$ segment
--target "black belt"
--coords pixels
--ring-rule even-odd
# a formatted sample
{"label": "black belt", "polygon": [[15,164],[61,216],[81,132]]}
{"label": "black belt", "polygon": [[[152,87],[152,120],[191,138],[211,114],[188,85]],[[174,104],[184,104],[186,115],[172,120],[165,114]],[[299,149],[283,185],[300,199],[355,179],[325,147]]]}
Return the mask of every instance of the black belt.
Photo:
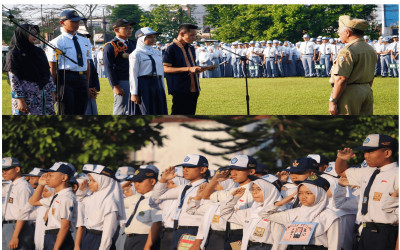
{"label": "black belt", "polygon": [[356,85],[369,84],[368,82],[366,83],[350,83],[347,85]]}
{"label": "black belt", "polygon": [[162,231],[167,232],[172,232],[175,230],[172,228],[167,228],[163,227]]}
{"label": "black belt", "polygon": [[231,229],[230,232],[231,234],[240,235],[238,234],[242,235],[243,233],[243,229]]}
{"label": "black belt", "polygon": [[363,227],[379,227],[394,228],[398,228],[398,225],[389,224],[379,223],[369,222],[366,222],[362,223]]}
{"label": "black belt", "polygon": [[87,229],[87,233],[89,233],[97,235],[102,235],[103,231],[91,229]]}
{"label": "black belt", "polygon": [[163,78],[162,77],[158,75],[142,75],[144,76],[140,76],[137,78],[149,79],[155,77],[157,77],[159,79]]}
{"label": "black belt", "polygon": [[199,227],[195,226],[180,226],[178,225],[177,229],[182,229],[184,230],[189,229],[196,229]]}
{"label": "black belt", "polygon": [[381,54],[381,56],[389,56],[389,54]]}
{"label": "black belt", "polygon": [[[77,71],[65,70],[66,75],[67,74],[80,75],[86,75],[86,71]],[[65,71],[61,69],[62,70],[58,70],[62,73]]]}
{"label": "black belt", "polygon": [[221,231],[213,230],[211,228],[210,233],[210,234],[214,234],[222,237],[225,237],[225,231]]}
{"label": "black belt", "polygon": [[12,224],[16,223],[16,220],[6,220],[1,223],[3,224]]}
{"label": "black belt", "polygon": [[126,234],[127,237],[131,237],[143,235],[148,235],[146,234],[137,234],[134,233],[130,234]]}
{"label": "black belt", "polygon": [[58,234],[59,230],[60,229],[49,229],[51,230],[46,230],[45,233],[45,235],[50,234]]}
{"label": "black belt", "polygon": [[249,247],[258,246],[271,246],[272,248],[272,245],[270,244],[259,242],[255,242],[249,241],[248,244]]}

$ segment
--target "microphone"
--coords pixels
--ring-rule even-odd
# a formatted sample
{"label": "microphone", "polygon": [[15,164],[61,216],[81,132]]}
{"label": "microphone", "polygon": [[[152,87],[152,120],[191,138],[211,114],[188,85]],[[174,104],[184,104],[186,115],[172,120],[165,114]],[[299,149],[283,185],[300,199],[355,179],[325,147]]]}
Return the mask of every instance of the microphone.
{"label": "microphone", "polygon": [[8,18],[12,19],[13,18],[15,17],[10,13],[5,11],[2,11],[2,15],[7,17]]}

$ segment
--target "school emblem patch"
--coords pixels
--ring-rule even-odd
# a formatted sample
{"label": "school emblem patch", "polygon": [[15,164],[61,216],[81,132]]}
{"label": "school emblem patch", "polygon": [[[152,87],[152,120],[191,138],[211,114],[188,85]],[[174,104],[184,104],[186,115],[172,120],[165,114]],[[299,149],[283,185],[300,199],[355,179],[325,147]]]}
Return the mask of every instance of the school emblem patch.
{"label": "school emblem patch", "polygon": [[11,197],[9,197],[9,201],[7,202],[12,203],[13,203],[13,198]]}
{"label": "school emblem patch", "polygon": [[231,160],[231,164],[234,164],[238,162],[238,159],[236,157]]}
{"label": "school emblem patch", "polygon": [[219,222],[220,216],[218,215],[214,215],[212,221],[212,223],[218,224]]}
{"label": "school emblem patch", "polygon": [[374,201],[380,201],[382,196],[382,193],[376,192],[375,191],[373,198]]}
{"label": "school emblem patch", "polygon": [[70,212],[74,211],[73,210],[73,206],[70,206],[69,209]]}
{"label": "school emblem patch", "polygon": [[253,235],[257,237],[262,237],[265,231],[265,229],[260,227],[256,227],[256,229],[254,231]]}
{"label": "school emblem patch", "polygon": [[78,13],[76,12],[73,13],[75,14],[73,15],[78,16]]}
{"label": "school emblem patch", "polygon": [[136,170],[134,174],[135,176],[139,174],[139,170]]}
{"label": "school emblem patch", "polygon": [[309,177],[308,176],[307,180],[315,180],[319,178],[315,175],[313,175]]}
{"label": "school emblem patch", "polygon": [[292,167],[296,167],[300,164],[296,161],[298,160],[295,160],[292,165],[294,166]]}
{"label": "school emblem patch", "polygon": [[185,156],[184,162],[188,162],[190,159],[191,158],[187,156],[186,158]]}
{"label": "school emblem patch", "polygon": [[144,216],[145,213],[142,211],[140,211],[138,215],[140,216]]}
{"label": "school emblem patch", "polygon": [[366,138],[364,141],[364,144],[368,144],[370,142],[370,138]]}
{"label": "school emblem patch", "polygon": [[328,172],[332,171],[332,167],[328,167],[326,170],[326,172]]}
{"label": "school emblem patch", "polygon": [[2,161],[2,163],[3,165],[6,161],[4,158]]}

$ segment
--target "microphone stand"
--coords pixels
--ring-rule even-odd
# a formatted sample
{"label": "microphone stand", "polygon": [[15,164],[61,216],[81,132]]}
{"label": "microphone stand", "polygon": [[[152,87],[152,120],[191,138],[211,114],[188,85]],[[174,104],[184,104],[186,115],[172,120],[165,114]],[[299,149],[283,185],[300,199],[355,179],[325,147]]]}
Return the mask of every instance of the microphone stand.
{"label": "microphone stand", "polygon": [[[69,57],[62,51],[47,41],[45,39],[41,38],[39,34],[36,34],[28,30],[23,27],[17,22],[13,19],[16,18],[10,13],[6,14],[5,12],[1,13],[6,16],[10,22],[14,24],[22,29],[49,47],[55,51],[56,61],[57,66],[56,73],[56,81],[57,101],[57,112],[58,116],[63,114],[63,110],[61,107],[61,101],[63,97],[63,94],[61,97],[61,93],[59,87],[59,74],[58,70],[59,58],[60,55],[63,56],[68,59],[72,62],[76,64],[78,64],[76,61]],[[64,69],[64,85],[63,85],[65,88],[65,66]],[[2,7],[6,8],[4,5]],[[64,62],[65,64],[65,59]]]}
{"label": "microphone stand", "polygon": [[245,56],[241,56],[241,55],[234,52],[222,46],[220,48],[223,50],[227,51],[235,55],[239,56],[242,63],[243,64],[245,65],[244,70],[245,79],[246,93],[246,97],[247,111],[247,115],[250,115],[249,101],[248,86],[247,69],[246,65],[246,61],[250,61],[254,63],[255,65],[262,66],[262,64],[260,64],[251,59],[249,59]]}

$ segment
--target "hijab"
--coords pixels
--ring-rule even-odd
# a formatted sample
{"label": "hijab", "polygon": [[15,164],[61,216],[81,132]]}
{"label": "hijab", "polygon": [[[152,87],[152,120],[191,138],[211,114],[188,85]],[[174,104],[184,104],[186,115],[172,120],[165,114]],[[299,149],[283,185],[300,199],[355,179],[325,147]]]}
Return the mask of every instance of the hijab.
{"label": "hijab", "polygon": [[151,46],[153,45],[146,45],[144,41],[146,36],[141,36],[143,37],[138,38],[136,48],[135,50],[138,52],[141,52],[147,55],[151,55],[152,56],[156,54],[156,50]]}
{"label": "hijab", "polygon": [[94,173],[89,173],[98,184],[98,190],[93,193],[88,199],[85,203],[86,211],[90,211],[89,213],[85,212],[85,223],[90,221],[91,223],[96,224],[103,222],[106,215],[112,212],[118,212],[117,220],[124,220],[126,216],[125,213],[124,202],[122,190],[118,182],[114,179],[107,176]]}
{"label": "hijab", "polygon": [[303,205],[300,207],[295,208],[287,211],[288,221],[293,222],[293,221],[302,222],[317,222],[318,224],[315,230],[314,237],[324,234],[328,230],[330,226],[338,217],[335,212],[327,208],[329,201],[328,196],[325,190],[318,186],[308,183],[303,183],[298,186],[298,191],[303,184],[315,195],[315,200],[312,206],[307,206]]}
{"label": "hijab", "polygon": [[17,27],[11,40],[8,53],[6,59],[6,70],[12,73],[18,77],[18,79],[33,82],[39,85],[40,90],[49,82],[50,76],[49,64],[46,55],[42,49],[29,42],[29,38],[30,34],[23,29],[39,33],[39,27],[35,25],[23,24],[22,27]]}

